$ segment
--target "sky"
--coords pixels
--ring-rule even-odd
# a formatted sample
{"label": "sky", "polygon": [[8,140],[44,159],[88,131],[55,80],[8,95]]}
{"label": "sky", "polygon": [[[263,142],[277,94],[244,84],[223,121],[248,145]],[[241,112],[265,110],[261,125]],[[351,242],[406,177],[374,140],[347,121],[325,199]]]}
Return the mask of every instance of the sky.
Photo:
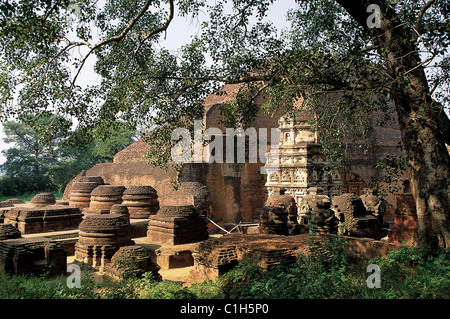
{"label": "sky", "polygon": [[[192,36],[200,33],[200,26],[202,19],[206,18],[205,14],[200,14],[198,18],[194,19],[187,17],[179,17],[175,10],[175,17],[172,21],[166,33],[165,39],[162,39],[158,45],[162,48],[163,47],[175,51],[183,45],[189,43]],[[288,9],[295,6],[294,1],[276,1],[271,7],[269,13],[270,20],[280,29],[287,27],[288,23],[286,20],[286,13]],[[99,80],[99,76],[92,70],[95,62],[95,57],[91,55],[87,62],[78,79],[77,84],[81,85],[94,84]],[[4,163],[5,158],[2,151],[12,147],[12,145],[3,142],[4,134],[2,125],[0,125],[0,165]],[[77,52],[74,51],[74,54],[83,54],[83,51]]]}

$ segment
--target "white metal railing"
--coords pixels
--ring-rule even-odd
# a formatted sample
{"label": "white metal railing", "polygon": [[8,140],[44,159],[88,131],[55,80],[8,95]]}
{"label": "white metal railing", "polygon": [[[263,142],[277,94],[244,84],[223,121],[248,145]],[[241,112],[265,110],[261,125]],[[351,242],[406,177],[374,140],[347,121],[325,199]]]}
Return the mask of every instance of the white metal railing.
{"label": "white metal railing", "polygon": [[229,231],[220,226],[209,218],[207,216],[206,219],[218,228],[223,231],[227,233],[227,234],[231,234],[235,229],[241,226],[244,227],[257,226],[260,225],[256,223],[250,224],[243,224],[240,222],[230,230]]}

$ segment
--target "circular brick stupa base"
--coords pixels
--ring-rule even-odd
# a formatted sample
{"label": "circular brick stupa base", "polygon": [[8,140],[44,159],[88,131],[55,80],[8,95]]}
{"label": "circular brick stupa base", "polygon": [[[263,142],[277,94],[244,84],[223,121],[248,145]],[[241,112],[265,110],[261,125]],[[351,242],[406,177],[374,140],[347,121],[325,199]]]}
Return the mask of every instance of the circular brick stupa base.
{"label": "circular brick stupa base", "polygon": [[123,205],[127,206],[131,219],[147,219],[150,215],[154,215],[158,212],[159,208],[158,196],[156,190],[151,186],[132,186],[124,191],[123,196]]}
{"label": "circular brick stupa base", "polygon": [[103,179],[99,176],[82,176],[73,186],[71,190],[70,198],[69,203],[70,206],[78,207],[82,209],[84,208],[88,208],[90,204],[91,192],[97,187],[104,184]]}
{"label": "circular brick stupa base", "polygon": [[110,213],[111,207],[116,204],[122,204],[122,195],[126,188],[124,186],[112,185],[100,185],[91,192],[91,196],[89,208],[82,210],[88,214],[106,214]]}
{"label": "circular brick stupa base", "polygon": [[106,214],[104,215],[88,215],[79,226],[79,239],[75,246],[75,260],[93,266],[94,268],[104,266],[105,263],[109,262],[114,254],[121,247],[135,244],[131,238],[131,227],[129,221],[124,215],[118,215]]}
{"label": "circular brick stupa base", "polygon": [[151,272],[154,279],[161,280],[162,278],[158,271],[159,271],[160,267],[151,261],[151,256],[147,249],[141,246],[135,245],[123,246],[115,253],[111,259],[111,263],[106,265],[105,272],[112,277],[116,279],[134,275],[138,277],[147,272]]}
{"label": "circular brick stupa base", "polygon": [[36,194],[31,200],[31,206],[34,207],[42,207],[56,204],[56,200],[54,194],[52,193],[39,193],[41,194]]}

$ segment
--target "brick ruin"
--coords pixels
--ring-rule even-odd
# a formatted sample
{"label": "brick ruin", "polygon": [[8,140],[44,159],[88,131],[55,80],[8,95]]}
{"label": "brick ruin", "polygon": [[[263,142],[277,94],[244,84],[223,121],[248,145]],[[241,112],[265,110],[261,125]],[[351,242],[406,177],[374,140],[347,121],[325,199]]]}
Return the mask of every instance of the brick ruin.
{"label": "brick ruin", "polygon": [[[266,202],[265,207],[280,207],[285,209],[287,213],[287,234],[294,235],[306,232],[305,231],[304,226],[298,223],[298,211],[296,202],[294,197],[287,195],[271,195]],[[260,222],[261,220],[262,211],[259,220]]]}
{"label": "brick ruin", "polygon": [[14,225],[23,234],[30,234],[64,230],[77,228],[82,220],[82,213],[80,209],[76,207],[71,207],[67,205],[63,205],[57,204],[54,195],[50,193],[42,193],[34,196],[29,204],[12,204],[8,207],[1,208],[4,219],[4,223]]}
{"label": "brick ruin", "polygon": [[[12,274],[24,274],[31,273],[39,275],[44,274],[51,276],[66,273],[67,255],[74,249],[70,249],[75,242],[73,236],[83,218],[82,211],[77,207],[68,206],[66,202],[56,201],[53,193],[41,193],[34,196],[29,203],[16,199],[8,200],[1,203],[0,214],[3,218],[3,224],[0,224],[0,270]],[[57,234],[58,240],[48,237],[47,234]]]}
{"label": "brick ruin", "polygon": [[[115,185],[122,185],[127,188],[132,186],[151,185],[157,192],[159,205],[193,205],[199,210],[197,199],[202,197],[200,189],[204,188],[210,203],[204,211],[211,220],[228,230],[240,222],[254,222],[271,194],[290,195],[295,198],[298,207],[301,198],[310,187],[320,186],[325,194],[331,197],[344,193],[353,193],[359,196],[363,195],[368,182],[374,179],[383,179],[384,171],[375,164],[388,155],[396,157],[402,154],[398,146],[400,135],[395,119],[382,127],[376,126],[370,139],[371,152],[363,152],[357,142],[348,141],[348,149],[351,154],[352,171],[344,174],[329,173],[325,168],[328,164],[321,147],[316,133],[309,122],[313,114],[299,110],[302,102],[298,101],[297,111],[292,114],[284,114],[281,110],[270,116],[259,110],[252,124],[256,130],[263,128],[267,129],[267,140],[271,139],[271,128],[279,129],[279,164],[277,169],[272,170],[269,163],[256,162],[234,163],[184,163],[180,173],[169,162],[169,168],[165,170],[148,165],[148,146],[143,139],[137,141],[115,155],[112,163],[98,164],[83,173],[87,176],[101,176],[106,184]],[[226,127],[222,124],[223,116],[220,106],[232,100],[239,90],[239,85],[227,85],[221,90],[227,94],[211,94],[205,99],[204,108],[203,129],[214,128],[221,130],[226,138]],[[396,203],[394,193],[386,197],[388,203],[386,216],[393,222]],[[71,189],[76,179],[66,189],[63,199],[67,200],[71,194]],[[255,100],[256,105],[263,105],[265,101],[264,96],[258,96]],[[178,178],[181,182],[179,188],[174,190],[172,182]],[[261,169],[265,164],[268,174],[262,174]],[[403,177],[397,182],[401,187],[405,181]]]}
{"label": "brick ruin", "polygon": [[123,246],[133,245],[134,243],[131,238],[131,226],[129,221],[123,215],[101,214],[99,215],[88,215],[79,226],[79,237],[75,247],[75,260],[90,266],[97,270],[104,270],[105,264],[110,262],[114,254]]}
{"label": "brick ruin", "polygon": [[62,274],[66,272],[67,264],[67,251],[60,243],[51,242],[47,239],[42,237],[26,238],[19,238],[12,238],[4,240],[0,240],[0,271],[15,275],[28,274],[35,274],[37,275],[46,274],[50,276]]}
{"label": "brick ruin", "polygon": [[337,232],[338,226],[338,219],[335,215],[335,213],[331,208],[331,200],[328,196],[321,194],[321,188],[313,187],[307,190],[307,194],[300,201],[299,222],[307,227],[308,230],[316,234],[332,234]]}
{"label": "brick ruin", "polygon": [[150,220],[148,224],[148,229],[147,236],[151,242],[175,245],[183,244],[205,240],[209,238],[207,227],[207,223],[204,216],[198,214],[198,213],[194,206],[162,206],[156,215],[150,216]]}
{"label": "brick ruin", "polygon": [[387,235],[387,231],[383,229],[383,218],[379,210],[377,215],[368,212],[361,198],[354,194],[350,193],[346,193],[333,198],[333,208],[336,217],[339,221],[339,226],[341,229],[341,233],[349,236],[373,238],[380,239]]}
{"label": "brick ruin", "polygon": [[11,239],[22,238],[21,233],[17,228],[10,224],[1,224],[0,227],[0,240],[4,240]]}
{"label": "brick ruin", "polygon": [[56,203],[56,199],[53,193],[39,193],[41,194],[36,194],[31,200],[31,206],[34,207],[43,207],[53,205],[57,204]]}
{"label": "brick ruin", "polygon": [[140,276],[147,272],[151,272],[155,280],[161,280],[162,278],[158,271],[159,271],[160,267],[151,261],[150,253],[144,247],[136,245],[131,245],[129,246],[121,246],[118,250],[111,258],[111,262],[106,264],[105,272],[110,277],[117,279],[129,276]]}
{"label": "brick ruin", "polygon": [[[309,123],[310,112],[298,112],[291,116],[276,113],[273,118],[259,112],[253,124],[257,128],[279,128],[279,164],[269,163],[185,163],[180,176],[170,163],[167,170],[149,166],[146,157],[148,145],[141,139],[116,154],[112,163],[101,163],[79,174],[66,188],[62,201],[55,201],[53,194],[40,194],[29,203],[6,201],[0,203],[0,222],[10,226],[0,228],[0,264],[3,270],[13,273],[26,271],[39,272],[39,265],[57,265],[55,272],[64,273],[62,256],[73,256],[75,262],[83,264],[114,278],[118,278],[130,272],[138,274],[149,271],[157,278],[162,279],[157,271],[192,266],[189,282],[206,278],[215,278],[247,257],[265,269],[282,262],[293,262],[298,254],[307,251],[308,232],[323,236],[338,234],[349,239],[353,251],[361,256],[384,254],[398,243],[402,243],[417,232],[417,218],[410,195],[401,193],[384,199],[364,190],[368,181],[382,175],[374,163],[386,154],[395,155],[400,152],[396,147],[399,137],[396,127],[376,128],[372,142],[374,150],[369,155],[360,153],[355,145],[348,146],[353,152],[354,170],[347,174],[332,174],[325,169],[329,163],[324,155],[316,134]],[[211,95],[205,101],[204,128],[216,127],[222,130],[220,106],[231,98],[238,86],[227,86],[228,95]],[[230,229],[246,224],[255,225],[251,233],[228,233]],[[171,184],[178,176],[181,181],[176,191]],[[256,104],[263,104],[263,97],[257,97]],[[260,173],[264,165],[268,174]],[[130,267],[122,268],[128,262]]]}
{"label": "brick ruin", "polygon": [[417,243],[418,235],[418,225],[416,209],[414,200],[412,194],[396,194],[397,204],[397,208],[395,212],[395,216],[394,223],[390,231],[389,237],[389,241],[394,243],[398,242],[410,244],[414,244]]}
{"label": "brick ruin", "polygon": [[90,197],[90,202],[89,207],[83,210],[85,214],[109,214],[110,210],[113,205],[122,203],[122,196],[126,188],[121,185],[99,185],[91,192]]}
{"label": "brick ruin", "polygon": [[80,176],[76,183],[75,182],[71,190],[69,204],[71,206],[79,207],[81,209],[89,207],[91,198],[91,193],[97,186],[105,184],[103,180],[100,176]]}
{"label": "brick ruin", "polygon": [[159,206],[158,198],[156,190],[151,186],[132,186],[126,189],[123,194],[123,200],[122,205],[127,207],[129,212],[130,218],[139,219],[145,219],[152,215],[156,214],[158,212]]}
{"label": "brick ruin", "polygon": [[[65,247],[56,228],[48,230],[34,228],[37,233],[24,234],[10,221],[11,211],[49,211],[53,208],[61,212],[62,208],[80,211],[79,207],[60,206],[50,203],[46,206],[35,207],[31,204],[4,205],[8,223],[0,226],[0,263],[2,270],[14,274],[29,272],[39,274],[54,266],[50,274],[63,274],[68,254],[74,255],[75,261],[116,279],[131,273],[139,275],[145,272],[152,272],[155,278],[160,279],[159,269],[193,267],[186,283],[192,283],[207,278],[213,279],[248,257],[261,267],[268,268],[282,262],[287,263],[295,261],[298,254],[307,252],[307,240],[310,232],[320,236],[340,233],[348,238],[352,252],[361,257],[386,253],[393,248],[392,243],[403,242],[405,232],[415,232],[416,223],[411,198],[406,195],[398,196],[399,206],[396,222],[385,241],[378,240],[387,233],[383,223],[383,201],[374,195],[358,197],[354,194],[344,193],[331,199],[316,187],[310,187],[297,208],[296,200],[291,195],[272,195],[266,202],[258,219],[259,229],[255,234],[230,233],[216,237],[208,232],[206,215],[200,214],[193,205],[175,206],[160,206],[157,213],[144,220],[146,233],[144,238],[132,229],[143,220],[130,217],[123,192],[121,203],[112,205],[108,211],[103,205],[101,213],[93,214],[90,206],[84,210],[88,212],[77,226],[72,225],[70,229],[76,229],[76,240]],[[106,189],[117,190],[117,186],[106,188],[102,185],[98,185],[103,195]],[[29,225],[34,225],[35,220],[24,219]],[[201,206],[206,203],[205,196]],[[153,198],[158,198],[155,191]],[[92,195],[91,200],[98,200]]]}

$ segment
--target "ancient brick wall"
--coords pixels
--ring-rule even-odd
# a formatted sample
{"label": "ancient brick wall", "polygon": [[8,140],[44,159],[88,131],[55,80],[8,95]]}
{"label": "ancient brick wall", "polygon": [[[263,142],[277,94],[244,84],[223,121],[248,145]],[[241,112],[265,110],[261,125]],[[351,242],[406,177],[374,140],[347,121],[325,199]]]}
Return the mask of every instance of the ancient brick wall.
{"label": "ancient brick wall", "polygon": [[[214,163],[210,164],[185,164],[181,178],[185,182],[198,182],[208,187],[213,205],[212,217],[221,219],[221,223],[230,223],[242,221],[250,221],[255,211],[263,207],[267,196],[264,184],[267,176],[260,173],[261,163],[227,164]],[[172,183],[178,175],[174,169],[164,170],[150,166],[146,158],[148,146],[143,140],[139,140],[116,154],[112,163],[98,164],[85,173],[89,176],[100,176],[104,178],[105,183],[128,187],[132,185],[152,185],[157,191],[161,205],[183,205],[194,204],[191,194],[182,190],[175,192],[172,187]],[[350,146],[354,154],[353,161],[353,171],[360,176],[361,180],[356,182],[348,181],[346,187],[360,193],[368,181],[373,177],[378,177],[383,173],[375,167],[377,161],[381,159],[387,154],[396,155],[400,154],[397,144],[400,140],[400,134],[394,121],[385,127],[380,127],[375,129],[371,142],[373,146],[370,152],[366,154],[362,153],[357,147]],[[219,123],[222,116],[220,108],[221,104],[231,101],[239,89],[239,85],[228,85],[223,88],[227,94],[223,95],[211,94],[205,100],[205,114],[203,120],[204,128],[216,127],[225,130],[224,126]],[[277,128],[282,111],[279,111],[272,116],[267,116],[261,110],[254,121],[254,128],[266,128],[270,136],[270,128]],[[254,101],[259,105],[264,104],[264,98],[260,96]],[[71,187],[70,183],[64,195],[66,201]]]}
{"label": "ancient brick wall", "polygon": [[114,156],[113,161],[114,163],[133,162],[147,162],[146,155],[148,151],[148,145],[143,139],[139,139],[139,140],[133,143],[124,149],[120,151]]}
{"label": "ancient brick wall", "polygon": [[[255,209],[263,207],[267,197],[264,186],[265,176],[260,173],[261,163],[231,164],[220,164],[216,163],[210,164],[193,164],[185,164],[181,178],[181,182],[198,182],[208,187],[212,204],[211,217],[215,218],[220,224],[244,221],[251,221]],[[194,199],[191,193],[181,187],[177,190],[173,189],[172,182],[176,180],[177,174],[174,168],[170,168],[166,171],[162,169],[153,167],[145,162],[124,162],[120,163],[108,163],[98,164],[86,171],[86,176],[101,176],[106,184],[121,185],[128,187],[135,185],[151,185],[156,189],[160,206],[169,205],[194,205]],[[67,189],[66,194],[71,192]]]}
{"label": "ancient brick wall", "polygon": [[146,162],[130,161],[132,162],[106,163],[98,164],[86,171],[86,176],[101,176],[105,183],[112,185],[122,185],[127,188],[134,185],[148,185],[152,186],[156,189],[160,203],[160,205],[164,205],[164,199],[173,196],[173,193],[171,185],[171,180],[176,180],[177,172],[171,167],[166,171],[160,168],[153,167]]}
{"label": "ancient brick wall", "polygon": [[239,223],[239,221],[252,221],[252,217],[255,209],[262,208],[267,198],[267,194],[264,186],[265,180],[265,176],[260,173],[261,163],[229,164],[225,163],[221,164],[214,163],[209,165],[206,183],[211,194],[211,199],[214,205],[213,217],[220,218],[222,223]]}

